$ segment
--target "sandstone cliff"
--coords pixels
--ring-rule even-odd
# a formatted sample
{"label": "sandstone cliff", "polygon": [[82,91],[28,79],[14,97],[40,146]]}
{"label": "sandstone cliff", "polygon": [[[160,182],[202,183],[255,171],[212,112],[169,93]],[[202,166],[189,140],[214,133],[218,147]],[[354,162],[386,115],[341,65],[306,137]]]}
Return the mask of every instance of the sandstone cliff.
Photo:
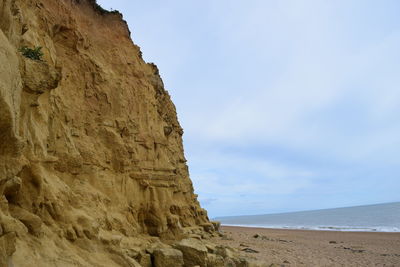
{"label": "sandstone cliff", "polygon": [[[139,255],[143,249],[160,240],[176,240],[186,236],[191,232],[207,230],[212,233],[206,212],[200,207],[190,181],[182,144],[183,131],[178,122],[174,105],[164,87],[156,66],[143,61],[139,48],[131,42],[129,30],[120,13],[103,11],[93,0],[0,0],[0,266],[135,266],[136,261],[141,261],[143,266],[148,265],[148,255]],[[32,48],[42,46],[43,60],[33,60],[22,55],[19,49],[23,47]]]}

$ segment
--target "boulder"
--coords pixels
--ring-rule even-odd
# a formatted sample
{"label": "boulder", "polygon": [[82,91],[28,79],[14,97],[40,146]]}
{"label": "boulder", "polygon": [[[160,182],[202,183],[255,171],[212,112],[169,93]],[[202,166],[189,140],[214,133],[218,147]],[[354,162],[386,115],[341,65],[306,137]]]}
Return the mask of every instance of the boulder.
{"label": "boulder", "polygon": [[44,93],[45,90],[49,90],[53,89],[57,87],[61,78],[61,71],[43,61],[34,60],[30,59],[24,59],[24,72],[23,79],[25,90],[31,93],[40,94]]}
{"label": "boulder", "polygon": [[188,237],[188,238],[192,238],[200,240],[202,239],[201,235],[194,234],[190,234]]}
{"label": "boulder", "polygon": [[215,231],[219,231],[220,229],[221,223],[218,221],[211,221],[212,225],[213,224]]}
{"label": "boulder", "polygon": [[191,238],[185,239],[184,239],[174,245],[175,248],[183,252],[183,258],[185,266],[194,266],[198,265],[202,267],[206,267],[207,257],[207,249],[205,245],[200,241],[196,239]]}
{"label": "boulder", "polygon": [[265,262],[255,259],[249,258],[240,258],[235,260],[236,264],[237,267],[269,267],[270,265],[265,263]]}
{"label": "boulder", "polygon": [[224,260],[221,256],[209,253],[207,255],[207,266],[218,267],[224,267]]}
{"label": "boulder", "polygon": [[157,267],[167,267],[174,266],[179,267],[183,266],[184,261],[183,260],[183,255],[181,251],[176,249],[168,248],[158,248],[160,249],[155,249],[153,253],[154,261],[154,266]]}
{"label": "boulder", "polygon": [[215,231],[214,225],[211,223],[205,223],[201,224],[201,225],[206,232],[211,233]]}
{"label": "boulder", "polygon": [[225,261],[225,263],[224,267],[237,267],[237,266],[234,260],[229,258],[225,259],[224,263]]}
{"label": "boulder", "polygon": [[215,254],[216,254],[223,257],[224,258],[235,258],[235,253],[233,249],[229,247],[221,245],[217,246],[216,246],[215,250]]}
{"label": "boulder", "polygon": [[142,267],[152,267],[151,255],[146,253],[142,253],[140,254],[140,258],[139,262]]}
{"label": "boulder", "polygon": [[129,258],[125,258],[125,260],[129,265],[131,267],[142,267],[142,265],[137,262],[137,261],[133,259],[128,257]]}
{"label": "boulder", "polygon": [[213,243],[205,243],[205,245],[208,251],[208,253],[215,254],[216,252],[217,245]]}

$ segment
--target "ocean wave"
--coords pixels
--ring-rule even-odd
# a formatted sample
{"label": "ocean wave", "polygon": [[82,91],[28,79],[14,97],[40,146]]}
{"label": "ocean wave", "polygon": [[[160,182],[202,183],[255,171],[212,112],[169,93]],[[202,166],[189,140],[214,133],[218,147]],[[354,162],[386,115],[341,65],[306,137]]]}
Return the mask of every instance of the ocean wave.
{"label": "ocean wave", "polygon": [[400,228],[396,227],[384,226],[375,226],[371,227],[359,226],[298,226],[276,225],[263,225],[241,224],[228,224],[222,223],[223,226],[234,226],[241,227],[258,228],[281,229],[303,230],[326,231],[337,231],[360,232],[400,232]]}

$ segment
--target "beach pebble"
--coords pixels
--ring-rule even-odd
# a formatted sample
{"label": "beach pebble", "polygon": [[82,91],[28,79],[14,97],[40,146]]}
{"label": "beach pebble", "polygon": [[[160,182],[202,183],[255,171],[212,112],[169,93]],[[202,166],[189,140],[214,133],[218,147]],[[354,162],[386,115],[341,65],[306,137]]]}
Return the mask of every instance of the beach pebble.
{"label": "beach pebble", "polygon": [[259,253],[259,251],[249,248],[245,248],[241,250],[245,252],[248,253]]}

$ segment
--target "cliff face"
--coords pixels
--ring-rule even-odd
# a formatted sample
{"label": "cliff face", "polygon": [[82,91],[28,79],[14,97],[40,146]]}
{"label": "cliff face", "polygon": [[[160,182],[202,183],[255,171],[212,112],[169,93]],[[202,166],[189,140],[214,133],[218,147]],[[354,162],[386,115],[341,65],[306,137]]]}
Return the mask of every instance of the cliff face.
{"label": "cliff face", "polygon": [[[139,48],[131,42],[129,29],[118,12],[104,12],[92,0],[0,0],[0,236],[0,266],[37,266],[130,266],[128,258],[138,252],[131,249],[146,246],[158,239],[178,239],[196,227],[209,225],[206,212],[200,208],[189,177],[182,144],[182,130],[177,119],[175,108],[164,88],[156,66],[143,61]],[[18,50],[24,46],[33,48],[41,45],[44,55],[42,61],[28,59]]]}

